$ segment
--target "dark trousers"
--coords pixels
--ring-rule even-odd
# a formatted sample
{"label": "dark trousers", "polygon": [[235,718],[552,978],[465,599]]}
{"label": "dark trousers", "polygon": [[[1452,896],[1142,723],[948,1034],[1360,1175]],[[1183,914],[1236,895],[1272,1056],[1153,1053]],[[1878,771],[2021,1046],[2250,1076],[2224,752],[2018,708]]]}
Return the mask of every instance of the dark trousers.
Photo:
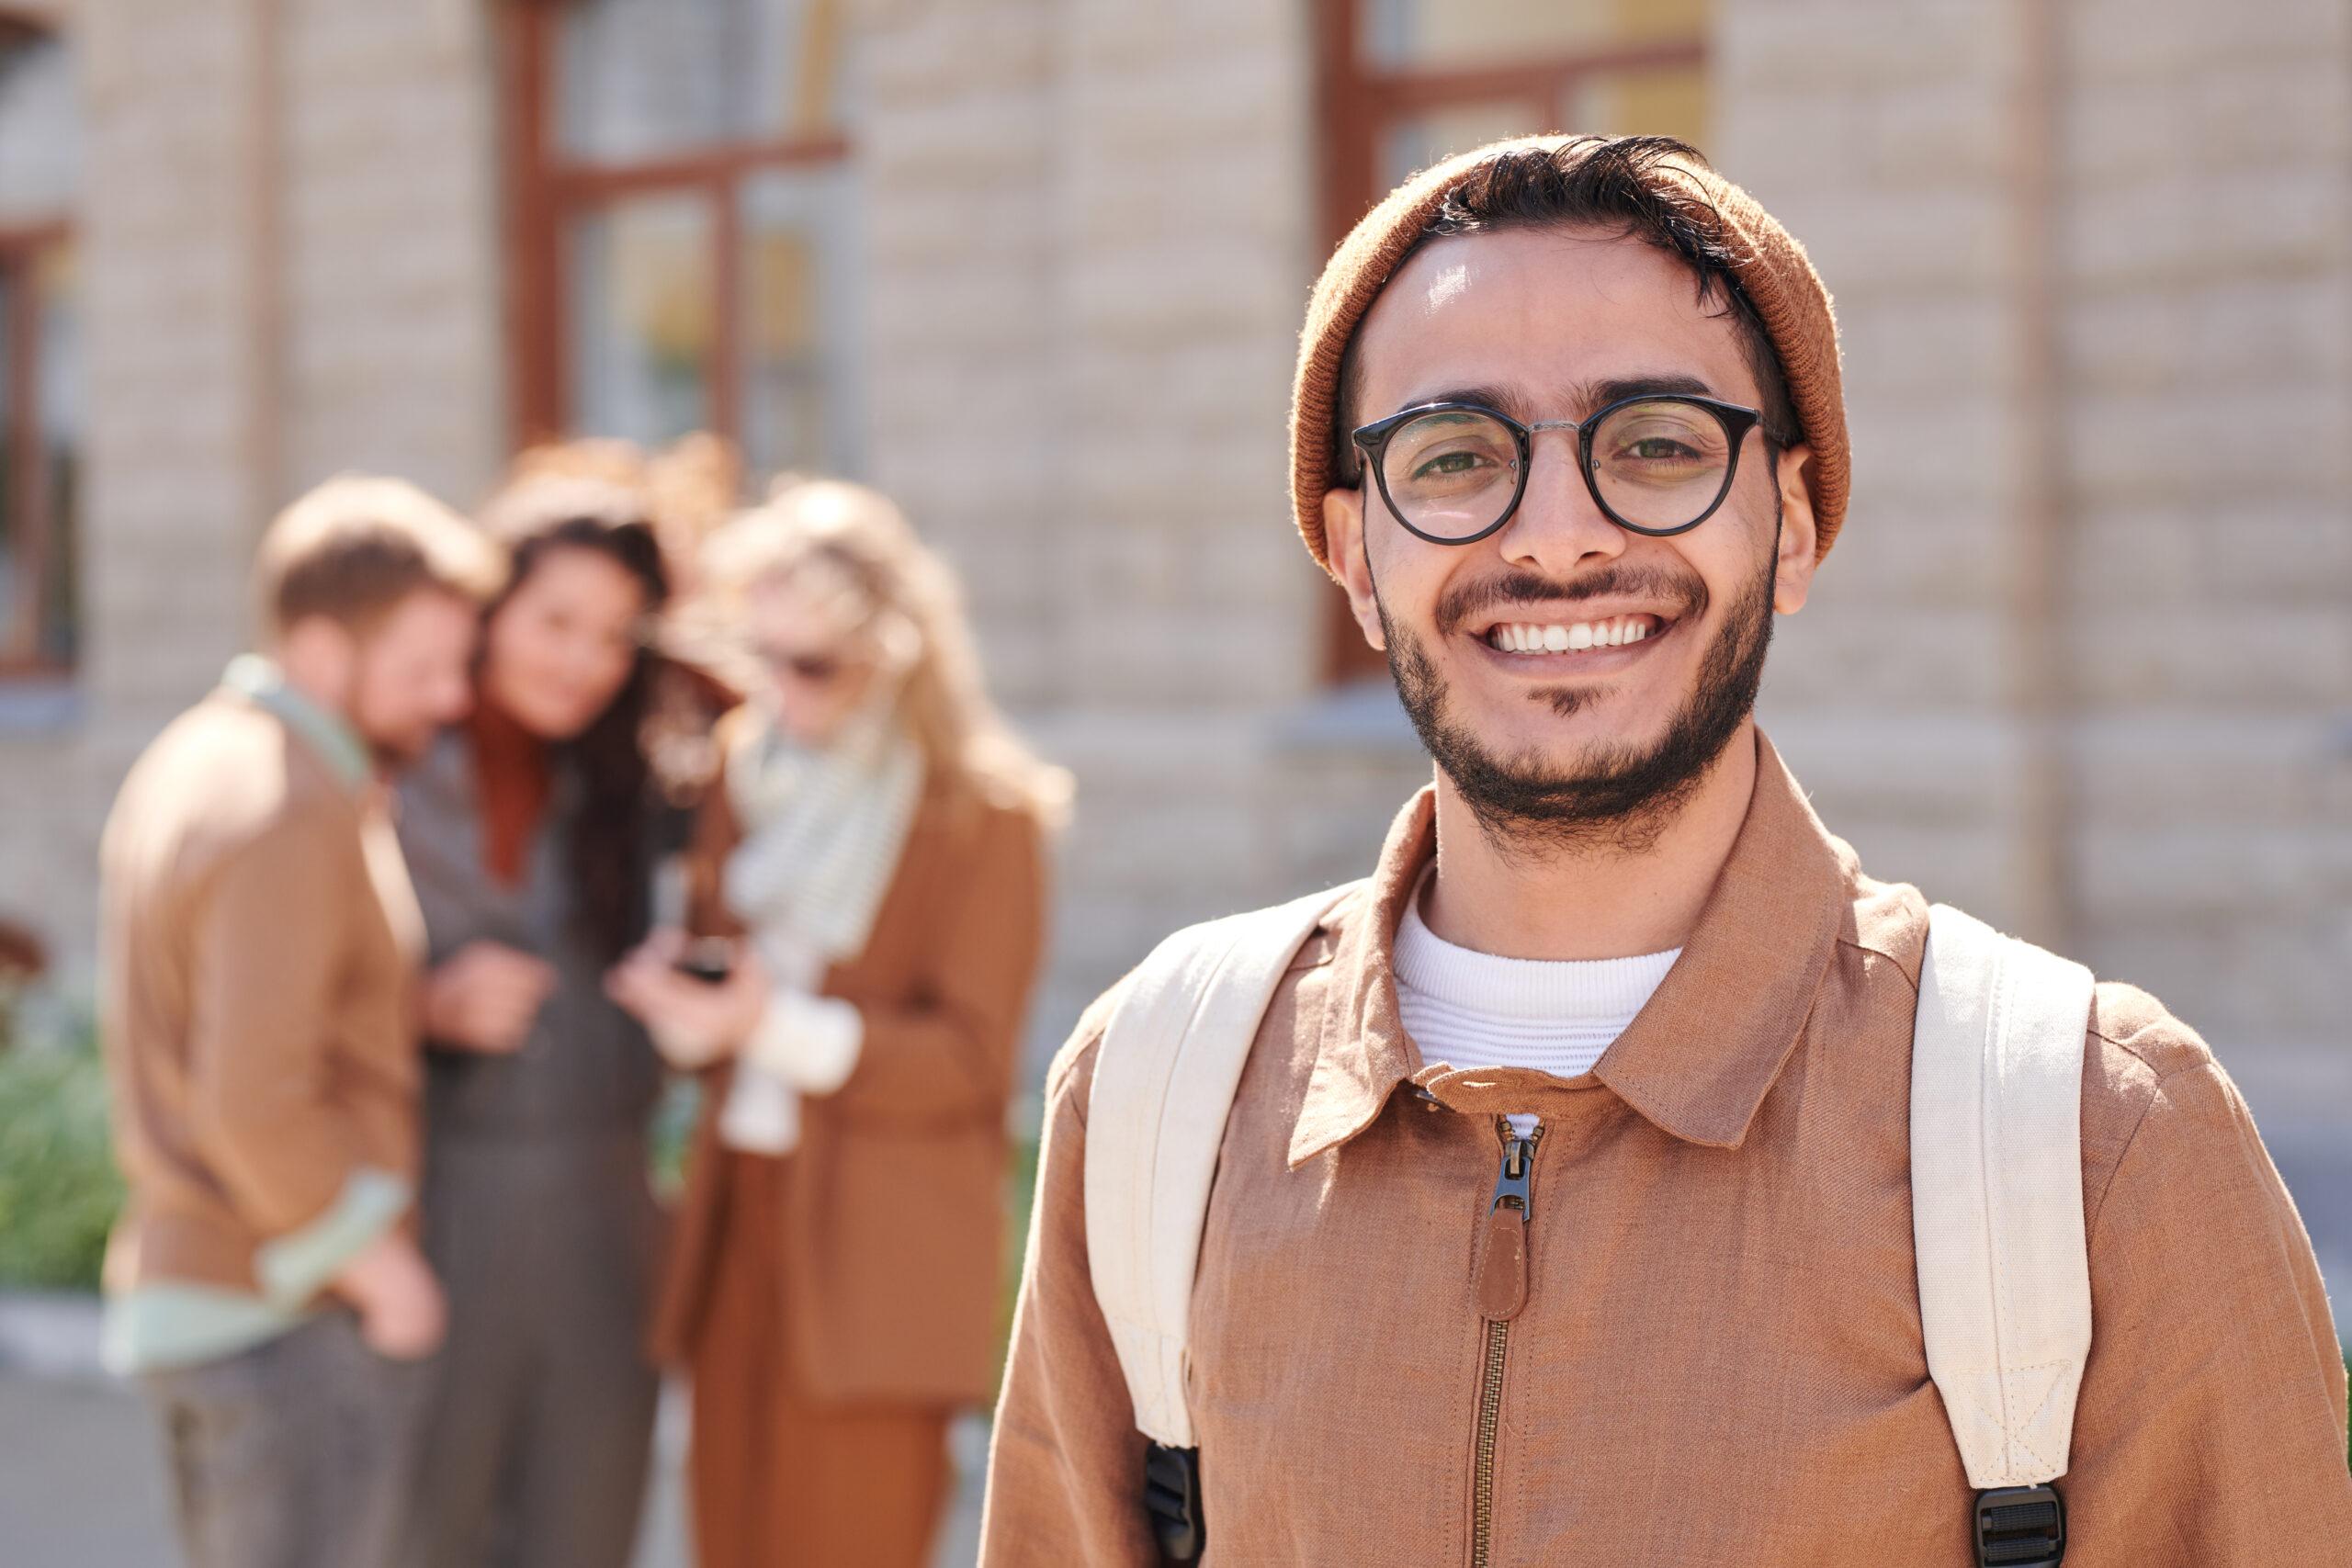
{"label": "dark trousers", "polygon": [[141,1379],[163,1423],[181,1542],[190,1568],[387,1568],[404,1497],[419,1368],[382,1359],[366,1346],[351,1314],[334,1310],[253,1349],[217,1361],[151,1371]]}
{"label": "dark trousers", "polygon": [[659,1235],[642,1140],[633,1135],[608,1139],[438,1140],[431,1145],[423,1193],[426,1252],[449,1297],[448,1340],[426,1371],[429,1391],[418,1434],[401,1568],[626,1568],[633,1554],[650,1465],[659,1380],[642,1348]]}

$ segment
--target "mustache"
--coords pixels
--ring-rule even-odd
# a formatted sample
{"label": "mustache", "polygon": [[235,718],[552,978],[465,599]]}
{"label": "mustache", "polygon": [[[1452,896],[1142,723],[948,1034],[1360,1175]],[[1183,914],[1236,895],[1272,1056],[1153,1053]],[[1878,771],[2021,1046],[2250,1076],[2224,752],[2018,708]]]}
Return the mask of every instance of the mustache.
{"label": "mustache", "polygon": [[1696,617],[1706,610],[1711,599],[1703,581],[1694,573],[1678,573],[1653,567],[1613,567],[1569,581],[1555,580],[1521,568],[1458,584],[1441,596],[1432,619],[1438,631],[1449,636],[1479,612],[1519,604],[1573,603],[1611,596],[1652,600],[1677,606],[1676,619]]}

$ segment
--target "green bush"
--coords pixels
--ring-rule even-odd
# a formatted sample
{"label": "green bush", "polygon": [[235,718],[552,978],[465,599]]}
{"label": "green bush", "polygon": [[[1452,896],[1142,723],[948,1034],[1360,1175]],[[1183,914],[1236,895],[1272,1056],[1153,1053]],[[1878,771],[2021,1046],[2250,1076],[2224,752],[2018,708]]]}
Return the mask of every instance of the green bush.
{"label": "green bush", "polygon": [[71,1047],[0,1049],[0,1286],[95,1289],[107,1236],[122,1200],[122,1187],[110,1153],[104,1073],[94,1046],[85,1043]]}
{"label": "green bush", "polygon": [[650,1159],[655,1189],[663,1198],[673,1201],[683,1192],[695,1128],[700,1112],[702,1091],[700,1081],[685,1074],[672,1077],[655,1111],[650,1133]]}

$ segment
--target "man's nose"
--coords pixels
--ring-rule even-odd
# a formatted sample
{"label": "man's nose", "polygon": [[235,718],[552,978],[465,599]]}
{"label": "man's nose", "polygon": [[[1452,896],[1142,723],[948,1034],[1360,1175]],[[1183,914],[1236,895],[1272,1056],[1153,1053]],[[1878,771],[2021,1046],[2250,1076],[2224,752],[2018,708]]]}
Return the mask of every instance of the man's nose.
{"label": "man's nose", "polygon": [[1627,535],[1602,512],[1578,469],[1582,450],[1573,429],[1538,432],[1530,443],[1526,483],[1517,511],[1497,538],[1505,559],[1555,577],[1624,554]]}

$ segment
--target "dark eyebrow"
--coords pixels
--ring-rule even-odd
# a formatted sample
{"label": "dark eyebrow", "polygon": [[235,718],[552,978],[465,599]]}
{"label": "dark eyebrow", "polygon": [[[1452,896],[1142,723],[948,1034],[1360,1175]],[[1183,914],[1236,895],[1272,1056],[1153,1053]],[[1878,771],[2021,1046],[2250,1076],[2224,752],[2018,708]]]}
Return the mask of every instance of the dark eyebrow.
{"label": "dark eyebrow", "polygon": [[1438,403],[1472,403],[1492,409],[1523,421],[1526,417],[1523,399],[1509,389],[1497,386],[1471,386],[1446,389],[1409,399],[1391,412]]}
{"label": "dark eyebrow", "polygon": [[1583,383],[1572,389],[1566,409],[1531,413],[1528,400],[1511,388],[1489,385],[1450,388],[1410,399],[1391,412],[1434,403],[1474,403],[1496,410],[1528,423],[1539,417],[1582,416],[1602,407],[1632,398],[1679,394],[1703,396],[1719,396],[1708,382],[1692,375],[1659,372]]}
{"label": "dark eyebrow", "polygon": [[1702,378],[1684,374],[1659,373],[1587,383],[1577,389],[1578,410],[1587,412],[1630,398],[1667,395],[1718,396],[1713,388]]}

